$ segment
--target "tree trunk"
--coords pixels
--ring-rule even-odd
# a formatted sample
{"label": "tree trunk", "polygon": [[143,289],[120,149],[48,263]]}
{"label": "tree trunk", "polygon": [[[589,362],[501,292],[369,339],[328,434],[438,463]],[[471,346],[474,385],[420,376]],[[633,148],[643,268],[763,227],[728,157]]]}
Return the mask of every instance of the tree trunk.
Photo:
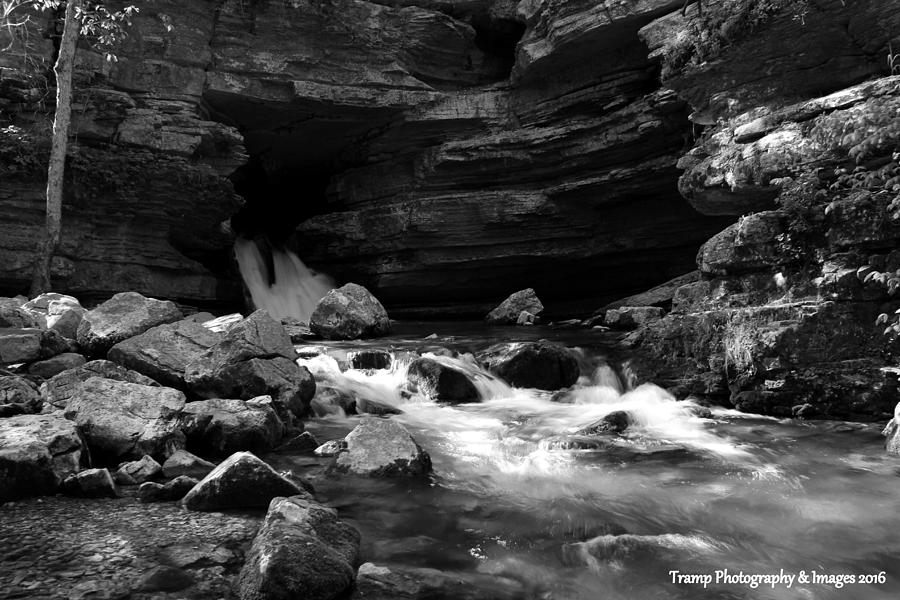
{"label": "tree trunk", "polygon": [[50,155],[46,196],[46,219],[45,230],[36,260],[31,290],[32,297],[51,290],[50,272],[52,259],[60,243],[62,202],[65,164],[71,115],[72,79],[79,25],[75,18],[76,9],[82,7],[82,0],[69,0],[66,7],[64,27],[59,49],[59,53],[54,69],[56,79],[57,95]]}

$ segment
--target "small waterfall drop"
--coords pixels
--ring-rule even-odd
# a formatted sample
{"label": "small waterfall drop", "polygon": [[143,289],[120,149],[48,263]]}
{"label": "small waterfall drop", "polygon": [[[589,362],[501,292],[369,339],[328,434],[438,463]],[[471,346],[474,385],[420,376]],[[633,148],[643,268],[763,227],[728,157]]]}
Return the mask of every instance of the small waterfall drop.
{"label": "small waterfall drop", "polygon": [[234,251],[244,283],[249,291],[254,305],[258,309],[264,309],[275,318],[291,317],[307,323],[317,302],[336,286],[328,276],[311,270],[293,252],[271,248],[271,263],[267,260],[257,243],[250,239],[240,238],[235,243]]}

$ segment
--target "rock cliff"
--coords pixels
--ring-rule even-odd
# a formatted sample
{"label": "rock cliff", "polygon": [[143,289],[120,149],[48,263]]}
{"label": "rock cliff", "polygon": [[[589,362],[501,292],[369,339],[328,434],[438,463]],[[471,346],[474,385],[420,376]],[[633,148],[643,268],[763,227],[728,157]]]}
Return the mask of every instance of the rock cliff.
{"label": "rock cliff", "polygon": [[[699,215],[676,194],[677,162],[692,137],[687,104],[658,83],[659,68],[637,35],[640,28],[681,6],[678,0],[644,0],[637,2],[466,0],[290,0],[212,0],[188,3],[161,0],[145,6],[113,63],[84,46],[79,53],[79,93],[61,252],[56,264],[56,286],[88,298],[127,288],[196,305],[230,304],[241,297],[228,247],[232,234],[223,222],[246,234],[264,233],[296,249],[312,266],[371,287],[389,307],[458,312],[489,307],[516,289],[533,286],[552,310],[571,300],[589,301],[636,290],[688,271],[697,246],[729,220]],[[40,149],[52,100],[43,75],[53,56],[52,42],[41,37],[37,22],[27,41],[18,40],[0,59],[0,84],[7,151],[0,155],[4,184],[0,193],[3,262],[0,283],[6,293],[23,290],[40,222],[42,186]]]}
{"label": "rock cliff", "polygon": [[[702,278],[675,291],[671,315],[632,336],[638,373],[684,393],[732,403],[741,410],[784,416],[889,419],[898,394],[897,340],[885,334],[885,322],[876,323],[879,314],[893,315],[898,305],[890,279],[900,269],[898,207],[900,203],[900,77],[891,74],[892,49],[900,39],[900,11],[878,2],[814,1],[784,5],[767,13],[756,13],[749,30],[736,32],[727,20],[753,11],[762,3],[727,1],[718,8],[732,12],[665,16],[641,31],[654,53],[666,62],[664,83],[692,103],[693,119],[708,126],[695,146],[678,164],[685,170],[678,187],[695,208],[707,214],[744,216],[704,244],[696,259]],[[709,44],[717,35],[721,46]]]}

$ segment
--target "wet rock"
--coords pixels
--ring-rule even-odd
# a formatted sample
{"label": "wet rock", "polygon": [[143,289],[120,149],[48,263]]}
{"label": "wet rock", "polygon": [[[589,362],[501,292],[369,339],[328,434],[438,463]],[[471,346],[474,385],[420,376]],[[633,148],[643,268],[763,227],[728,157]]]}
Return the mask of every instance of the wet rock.
{"label": "wet rock", "polygon": [[187,319],[176,322],[152,327],[145,332],[118,343],[109,350],[108,359],[127,368],[143,374],[166,386],[184,390],[187,386],[184,377],[185,367],[221,340],[222,335],[213,332],[192,320]]}
{"label": "wet rock", "polygon": [[571,386],[576,382],[580,374],[580,370],[576,356],[565,347],[545,340],[535,342],[522,342],[497,344],[477,356],[487,369],[514,387],[534,388],[552,391]]}
{"label": "wet rock", "polygon": [[104,355],[113,345],[142,333],[153,327],[183,319],[183,314],[173,302],[152,299],[135,292],[123,292],[115,295],[110,299],[84,314],[77,332],[77,342],[88,355],[99,356]]}
{"label": "wet rock", "polygon": [[340,597],[352,587],[359,553],[360,536],[357,530],[339,520],[335,511],[302,497],[274,498],[249,552],[239,578],[240,600],[264,600],[276,598],[303,598],[307,600],[330,600]]}
{"label": "wet rock", "polygon": [[881,434],[886,438],[886,450],[889,455],[900,456],[900,403],[898,403],[895,409],[893,418],[888,423]]}
{"label": "wet rock", "polygon": [[531,315],[532,319],[541,313],[544,309],[543,305],[532,288],[527,288],[511,295],[495,308],[485,317],[485,321],[489,324],[494,325],[503,325],[526,324],[524,323],[519,323],[521,313],[525,312]]}
{"label": "wet rock", "polygon": [[397,422],[387,419],[366,418],[345,437],[346,451],[339,453],[334,466],[341,471],[345,471],[360,475],[377,476],[426,476],[432,469],[430,456],[415,441],[405,428]]}
{"label": "wet rock", "polygon": [[118,495],[113,478],[107,469],[94,468],[81,471],[76,474],[69,477],[64,480],[61,487],[63,492],[69,495],[95,498],[106,497],[117,497]]}
{"label": "wet rock", "polygon": [[171,454],[162,465],[162,472],[165,477],[170,478],[175,478],[183,476],[187,476],[192,478],[201,479],[207,475],[215,468],[214,464],[199,457],[183,449],[178,449]]}
{"label": "wet rock", "polygon": [[614,329],[634,329],[658,320],[664,316],[665,312],[662,308],[645,306],[638,307],[632,306],[623,306],[618,308],[608,310],[605,315],[604,320],[605,325]]}
{"label": "wet rock", "polygon": [[51,292],[42,294],[23,305],[23,309],[27,310],[45,328],[54,330],[67,339],[75,339],[77,335],[77,329],[86,311],[75,297]]}
{"label": "wet rock", "polygon": [[135,589],[140,592],[177,592],[189,587],[195,583],[194,578],[182,569],[169,566],[158,566],[153,569],[142,576]]}
{"label": "wet rock", "polygon": [[347,446],[344,440],[330,440],[315,448],[314,452],[317,456],[328,457],[336,456],[347,449]]}
{"label": "wet rock", "polygon": [[289,426],[293,416],[300,417],[305,415],[316,388],[314,379],[306,368],[298,366],[295,362],[297,355],[284,328],[264,311],[260,310],[253,313],[243,321],[231,327],[220,342],[207,350],[185,368],[185,379],[191,391],[199,396],[209,398],[234,398],[248,400],[258,396],[267,395],[272,397],[280,418]]}
{"label": "wet rock", "polygon": [[121,485],[137,485],[145,482],[159,475],[162,471],[162,466],[155,460],[151,456],[145,455],[140,460],[127,462],[120,465],[114,475],[115,481]]}
{"label": "wet rock", "polygon": [[357,414],[365,414],[379,416],[386,416],[399,414],[403,414],[403,411],[387,403],[361,397],[357,397],[355,404]]}
{"label": "wet rock", "polygon": [[305,339],[312,336],[312,332],[307,324],[294,318],[288,317],[283,317],[280,321],[285,330],[292,342],[297,344],[305,342]]}
{"label": "wet rock", "polygon": [[577,431],[575,435],[591,436],[606,433],[622,433],[629,427],[632,421],[631,416],[625,411],[613,411],[603,417],[599,420]]}
{"label": "wet rock", "polygon": [[185,475],[181,475],[163,484],[152,482],[146,482],[140,485],[138,492],[138,496],[141,502],[147,503],[177,501],[182,499],[192,489],[199,483],[199,479]]}
{"label": "wet rock", "polygon": [[326,339],[344,340],[377,337],[389,334],[391,330],[391,325],[386,311],[379,301],[365,288],[356,284],[351,283],[330,291],[317,305],[310,318],[310,328],[312,332]]}
{"label": "wet rock", "polygon": [[21,329],[22,328],[39,328],[40,324],[38,320],[26,310],[22,307],[22,303],[13,298],[0,298],[0,329],[7,328]]}
{"label": "wet rock", "polygon": [[459,572],[451,572],[434,569],[397,565],[378,565],[371,563],[365,563],[360,566],[357,574],[354,600],[518,600],[529,596],[522,584],[514,580],[494,575]]}
{"label": "wet rock", "polygon": [[310,404],[310,408],[315,416],[320,417],[325,417],[331,415],[348,415],[356,413],[356,397],[346,391],[336,388],[321,385],[317,387],[316,394]]}
{"label": "wet rock", "polygon": [[49,359],[32,363],[28,368],[29,374],[45,379],[49,379],[58,374],[64,371],[82,366],[86,363],[86,358],[81,354],[66,352]]}
{"label": "wet rock", "polygon": [[415,360],[410,364],[407,373],[407,378],[409,385],[431,399],[442,402],[457,403],[476,402],[480,400],[480,395],[473,383],[463,371],[444,364],[435,359],[423,357]]}
{"label": "wet rock", "polygon": [[82,366],[64,371],[54,376],[42,385],[42,394],[47,403],[58,409],[64,409],[70,400],[80,389],[83,383],[92,377],[97,377],[154,387],[158,387],[157,383],[151,379],[139,373],[126,369],[108,360],[95,360],[86,363]]}
{"label": "wet rock", "polygon": [[373,350],[363,350],[348,353],[348,361],[351,369],[390,369],[392,362],[392,358],[390,353],[384,350],[375,349]]}
{"label": "wet rock", "polygon": [[70,351],[70,344],[55,331],[32,328],[24,328],[22,329],[0,329],[0,365],[5,365],[19,363],[28,363],[44,359],[48,359],[59,354]]}
{"label": "wet rock", "polygon": [[40,412],[43,402],[41,395],[36,385],[24,377],[13,375],[0,376],[0,417],[6,417],[23,414],[31,414]]}
{"label": "wet rock", "polygon": [[306,431],[288,440],[281,445],[278,450],[281,451],[308,452],[313,451],[320,446],[319,442],[311,432]]}
{"label": "wet rock", "polygon": [[256,453],[264,453],[272,450],[280,443],[284,433],[284,427],[272,406],[271,397],[266,396],[247,401],[232,399],[213,399],[186,403],[182,415],[182,428],[187,438],[188,446],[203,455],[218,456],[228,456],[239,451],[248,451]]}
{"label": "wet rock", "polygon": [[185,404],[185,394],[170,388],[154,387],[93,377],[85,381],[66,407],[64,414],[78,425],[92,451],[111,458],[141,457],[146,454],[153,456],[164,456],[179,448],[184,447],[185,438],[180,428],[179,416]]}
{"label": "wet rock", "polygon": [[74,423],[58,416],[46,415],[21,415],[0,420],[0,502],[28,496],[54,493],[65,478],[79,471],[83,456],[82,440]]}
{"label": "wet rock", "polygon": [[272,499],[279,496],[308,495],[301,487],[276,472],[267,464],[249,452],[240,452],[231,456],[221,463],[192,489],[184,498],[183,503],[187,509],[201,511],[214,511],[232,508],[258,508],[267,506]]}

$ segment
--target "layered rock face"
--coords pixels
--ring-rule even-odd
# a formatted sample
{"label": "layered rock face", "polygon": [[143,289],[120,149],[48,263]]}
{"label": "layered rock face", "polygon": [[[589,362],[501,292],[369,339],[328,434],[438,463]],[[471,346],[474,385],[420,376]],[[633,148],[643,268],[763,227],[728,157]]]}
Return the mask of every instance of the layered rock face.
{"label": "layered rock face", "polygon": [[[690,270],[695,247],[726,222],[697,215],[675,192],[676,161],[690,135],[686,103],[658,86],[658,72],[636,32],[654,18],[680,7],[679,0],[646,0],[638,3],[466,1],[208,1],[185,4],[166,0],[143,9],[114,64],[83,48],[80,55],[77,145],[73,147],[56,288],[90,297],[127,288],[196,305],[234,302],[239,297],[222,222],[236,213],[234,227],[247,234],[265,233],[285,241],[316,268],[369,287],[389,307],[483,314],[512,291],[533,286],[552,311],[568,300],[607,297],[648,286]],[[5,263],[0,267],[0,286],[13,292],[24,288],[41,219],[41,159],[22,166],[16,157],[4,156],[1,167],[11,184],[0,192]],[[4,54],[2,95],[25,133],[42,97],[11,53]],[[49,59],[53,49],[35,33],[33,55]],[[228,176],[248,201],[243,209]],[[162,15],[176,26],[168,33]]]}
{"label": "layered rock face", "polygon": [[[885,76],[889,36],[900,34],[900,13],[878,2],[843,3],[824,0],[804,4],[809,11],[798,15],[799,6],[788,6],[756,22],[754,29],[699,63],[697,27],[708,27],[707,36],[725,35],[727,18],[707,14],[707,18],[670,16],[645,28],[641,34],[669,66],[667,81],[696,108],[694,118],[712,124],[682,162],[681,191],[697,209],[708,214],[744,216],[707,242],[696,257],[702,280],[680,287],[675,293],[672,313],[631,337],[638,354],[634,367],[642,377],[654,379],[682,394],[695,394],[733,403],[740,410],[785,416],[887,419],[892,413],[897,394],[896,343],[876,321],[881,312],[892,316],[899,303],[888,279],[900,268],[898,208],[900,201],[900,128],[900,76]],[[754,2],[731,2],[735,14],[752,9]],[[693,61],[680,53],[695,44]],[[773,68],[759,71],[760,59]]]}

